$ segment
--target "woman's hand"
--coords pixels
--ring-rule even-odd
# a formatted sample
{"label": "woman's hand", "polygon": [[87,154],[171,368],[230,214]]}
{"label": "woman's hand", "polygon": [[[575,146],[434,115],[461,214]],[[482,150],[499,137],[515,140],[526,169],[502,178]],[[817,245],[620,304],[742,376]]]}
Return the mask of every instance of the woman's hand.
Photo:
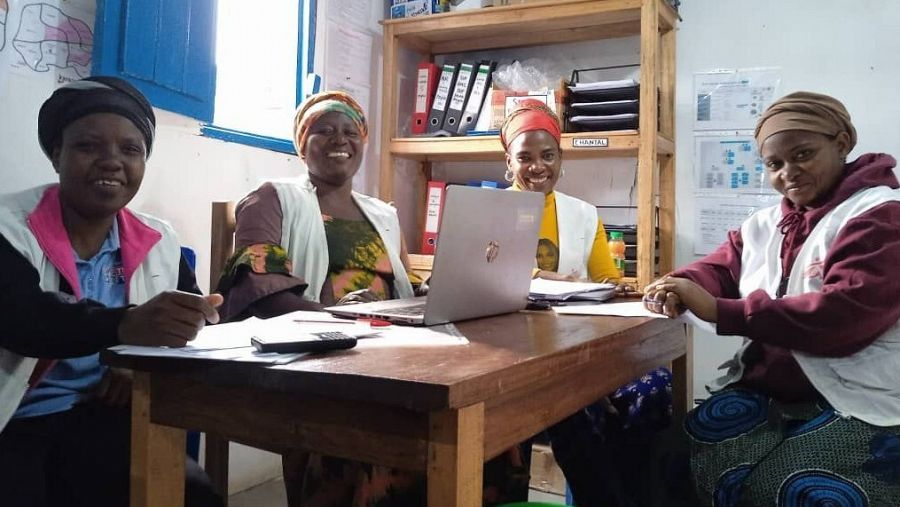
{"label": "woman's hand", "polygon": [[382,299],[380,297],[369,289],[363,289],[354,291],[347,294],[336,302],[336,305],[343,305],[374,302]]}
{"label": "woman's hand", "polygon": [[665,276],[647,286],[645,290],[644,305],[651,312],[663,314],[672,318],[676,317],[686,309],[690,309],[700,319],[713,323],[717,322],[717,308],[716,299],[702,287],[694,282],[684,278]]}
{"label": "woman's hand", "polygon": [[[621,297],[627,297],[631,294],[636,292],[635,288],[629,284],[625,283],[617,283],[615,287],[615,292],[616,296]],[[639,296],[635,294],[635,298]]]}

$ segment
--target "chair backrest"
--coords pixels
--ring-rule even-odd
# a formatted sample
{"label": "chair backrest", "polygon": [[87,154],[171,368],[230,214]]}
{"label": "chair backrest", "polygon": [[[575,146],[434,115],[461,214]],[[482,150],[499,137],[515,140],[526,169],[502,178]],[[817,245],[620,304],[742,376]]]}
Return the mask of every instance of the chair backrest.
{"label": "chair backrest", "polygon": [[222,202],[212,202],[211,213],[211,234],[210,257],[210,292],[215,292],[224,265],[233,252],[234,248],[235,214],[235,204],[232,200]]}
{"label": "chair backrest", "polygon": [[408,257],[410,265],[410,269],[424,280],[427,280],[431,273],[433,265],[434,257],[433,255],[416,254],[408,254]]}

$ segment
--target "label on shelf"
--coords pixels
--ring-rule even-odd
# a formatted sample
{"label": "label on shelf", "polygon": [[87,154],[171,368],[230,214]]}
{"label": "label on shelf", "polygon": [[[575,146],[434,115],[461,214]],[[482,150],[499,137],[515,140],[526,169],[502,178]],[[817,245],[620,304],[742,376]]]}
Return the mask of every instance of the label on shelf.
{"label": "label on shelf", "polygon": [[604,148],[609,146],[609,142],[608,138],[572,138],[572,146],[575,148]]}

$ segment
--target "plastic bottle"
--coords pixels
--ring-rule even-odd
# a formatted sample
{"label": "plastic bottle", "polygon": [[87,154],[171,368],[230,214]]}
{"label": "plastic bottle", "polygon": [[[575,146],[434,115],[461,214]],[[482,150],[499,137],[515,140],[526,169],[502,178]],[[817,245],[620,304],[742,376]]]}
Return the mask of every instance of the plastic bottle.
{"label": "plastic bottle", "polygon": [[608,246],[615,265],[620,274],[620,277],[624,276],[625,268],[625,252],[626,246],[624,240],[622,231],[610,231],[609,236]]}

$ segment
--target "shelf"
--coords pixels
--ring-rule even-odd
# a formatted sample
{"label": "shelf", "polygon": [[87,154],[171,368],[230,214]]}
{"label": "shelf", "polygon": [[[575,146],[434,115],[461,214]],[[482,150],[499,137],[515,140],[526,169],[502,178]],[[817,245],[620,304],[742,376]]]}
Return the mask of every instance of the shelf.
{"label": "shelf", "polygon": [[[547,0],[532,3],[467,10],[405,19],[387,20],[383,22],[402,43],[426,53],[441,54],[478,50],[551,44],[621,37],[640,34],[642,0]],[[659,0],[659,23],[661,31],[669,31],[675,26],[677,14],[667,2]]]}
{"label": "shelf", "polygon": [[[457,161],[461,162],[503,160],[504,153],[498,136],[486,136],[427,138],[391,138],[390,153],[395,156],[425,161]],[[637,157],[640,136],[636,130],[623,131],[563,133],[561,145],[564,160],[586,159],[601,157]],[[661,155],[673,154],[674,142],[658,133],[657,138],[657,148]],[[585,142],[606,143],[607,147],[573,147],[574,142],[585,143]]]}

